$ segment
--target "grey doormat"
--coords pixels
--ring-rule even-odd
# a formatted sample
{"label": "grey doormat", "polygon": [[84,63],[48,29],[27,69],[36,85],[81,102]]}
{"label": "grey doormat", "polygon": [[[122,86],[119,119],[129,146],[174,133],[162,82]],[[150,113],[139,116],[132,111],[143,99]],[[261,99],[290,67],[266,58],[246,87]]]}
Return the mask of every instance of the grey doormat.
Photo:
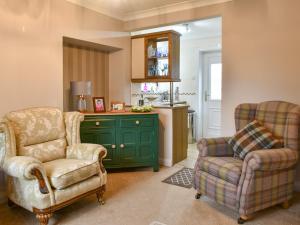
{"label": "grey doormat", "polygon": [[178,171],[164,180],[162,182],[178,186],[187,188],[191,188],[193,184],[193,169],[184,167],[184,168]]}

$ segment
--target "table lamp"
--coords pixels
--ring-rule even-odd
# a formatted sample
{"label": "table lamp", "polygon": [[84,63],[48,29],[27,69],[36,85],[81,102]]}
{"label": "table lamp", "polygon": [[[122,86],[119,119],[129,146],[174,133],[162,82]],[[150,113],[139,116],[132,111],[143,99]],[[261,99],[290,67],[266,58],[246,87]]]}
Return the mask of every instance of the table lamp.
{"label": "table lamp", "polygon": [[77,109],[79,112],[86,112],[87,110],[87,105],[86,101],[85,96],[90,96],[92,91],[92,86],[91,81],[71,81],[71,92],[73,96],[78,96],[78,100]]}

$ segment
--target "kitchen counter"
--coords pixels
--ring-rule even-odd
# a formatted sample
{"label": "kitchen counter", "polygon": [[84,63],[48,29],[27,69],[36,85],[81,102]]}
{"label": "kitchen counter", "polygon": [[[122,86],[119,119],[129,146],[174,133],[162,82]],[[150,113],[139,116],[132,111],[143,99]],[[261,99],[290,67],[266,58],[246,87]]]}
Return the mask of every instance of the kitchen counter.
{"label": "kitchen counter", "polygon": [[83,113],[85,115],[139,115],[144,114],[142,115],[149,114],[158,114],[158,112],[156,112],[155,110],[151,112],[133,112],[129,111],[123,112],[111,112],[95,113],[91,112]]}
{"label": "kitchen counter", "polygon": [[167,105],[155,106],[155,111],[159,113],[160,127],[159,125],[160,131],[160,163],[166,166],[172,166],[177,163],[187,158],[188,138],[188,130],[187,126],[188,108],[189,106],[186,104],[177,104],[173,106]]}
{"label": "kitchen counter", "polygon": [[182,108],[189,107],[189,105],[185,104],[176,104],[172,106],[163,104],[159,105],[154,105],[153,108],[171,108],[169,109],[176,108]]}

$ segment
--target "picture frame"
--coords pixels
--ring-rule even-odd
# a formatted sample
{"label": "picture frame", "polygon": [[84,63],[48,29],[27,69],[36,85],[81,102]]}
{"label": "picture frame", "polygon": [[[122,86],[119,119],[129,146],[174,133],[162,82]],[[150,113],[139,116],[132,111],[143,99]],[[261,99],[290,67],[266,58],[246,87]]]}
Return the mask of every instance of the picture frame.
{"label": "picture frame", "polygon": [[112,101],[111,104],[111,112],[125,112],[125,103],[120,101]]}
{"label": "picture frame", "polygon": [[93,102],[94,112],[97,113],[101,113],[106,112],[105,103],[104,97],[93,97]]}

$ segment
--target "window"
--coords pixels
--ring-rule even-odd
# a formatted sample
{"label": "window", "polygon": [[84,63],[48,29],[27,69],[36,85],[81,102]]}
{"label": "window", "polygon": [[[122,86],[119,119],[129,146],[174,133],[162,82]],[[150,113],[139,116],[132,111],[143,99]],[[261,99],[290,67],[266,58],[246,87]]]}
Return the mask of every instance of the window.
{"label": "window", "polygon": [[221,100],[222,90],[222,64],[220,63],[216,63],[218,64],[211,64],[210,67],[210,96],[211,100]]}

